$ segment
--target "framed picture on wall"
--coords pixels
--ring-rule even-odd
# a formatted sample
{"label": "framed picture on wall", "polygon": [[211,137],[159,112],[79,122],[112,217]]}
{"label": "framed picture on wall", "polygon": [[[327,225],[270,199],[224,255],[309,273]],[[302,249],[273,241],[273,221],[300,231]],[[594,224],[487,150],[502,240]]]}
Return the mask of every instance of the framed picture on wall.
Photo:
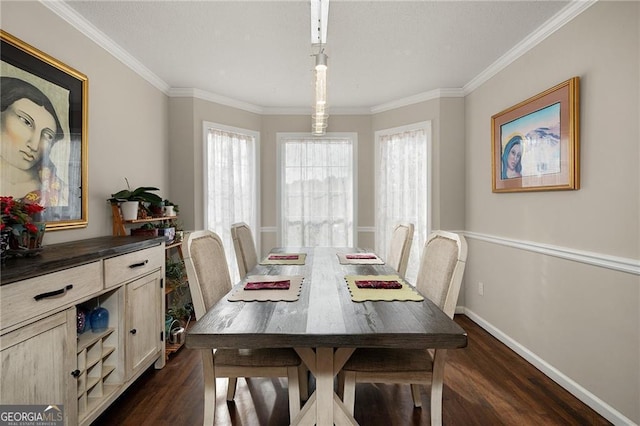
{"label": "framed picture on wall", "polygon": [[0,195],[26,199],[44,206],[43,218],[49,230],[85,227],[88,222],[88,203],[87,102],[88,80],[85,75],[0,29],[0,80],[2,149],[0,157],[1,167]]}
{"label": "framed picture on wall", "polygon": [[561,190],[579,190],[579,77],[574,77],[535,96],[492,116],[492,192],[511,192]]}

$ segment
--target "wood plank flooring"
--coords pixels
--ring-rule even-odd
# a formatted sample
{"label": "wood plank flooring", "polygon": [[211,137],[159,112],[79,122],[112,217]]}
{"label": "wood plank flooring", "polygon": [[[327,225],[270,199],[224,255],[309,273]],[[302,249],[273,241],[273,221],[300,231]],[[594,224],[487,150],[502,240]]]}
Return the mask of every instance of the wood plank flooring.
{"label": "wood plank flooring", "polygon": [[[469,343],[466,349],[449,351],[443,396],[443,425],[606,425],[611,424],[528,363],[465,316],[458,315],[454,318],[468,333]],[[106,411],[95,421],[94,425],[121,425],[125,426],[160,425],[180,426],[201,425],[203,416],[202,371],[200,352],[183,348],[169,359],[163,370],[149,370]],[[254,378],[247,381],[239,379],[235,402],[226,403],[226,379],[218,379],[216,425],[289,425],[286,380]],[[421,409],[413,409],[409,385],[358,384],[356,390],[355,418],[362,425],[429,425],[429,392],[423,388]]]}

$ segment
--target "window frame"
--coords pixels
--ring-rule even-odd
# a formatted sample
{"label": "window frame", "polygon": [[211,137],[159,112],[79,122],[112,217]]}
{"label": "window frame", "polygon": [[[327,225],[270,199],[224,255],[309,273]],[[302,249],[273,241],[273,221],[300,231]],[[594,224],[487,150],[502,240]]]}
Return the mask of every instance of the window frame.
{"label": "window frame", "polygon": [[[426,235],[428,236],[432,231],[433,193],[433,182],[432,178],[433,172],[433,128],[431,120],[426,120],[401,126],[379,130],[374,132],[375,144],[375,153],[374,157],[375,167],[375,185],[374,190],[375,226],[376,248],[382,248],[385,254],[389,247],[382,247],[382,243],[378,244],[379,235],[377,226],[380,218],[380,201],[378,191],[380,184],[380,175],[382,177],[380,152],[381,148],[381,140],[383,136],[390,136],[408,131],[423,130],[427,136],[426,140],[427,146],[427,161],[426,168],[427,172],[426,181],[427,200]],[[424,241],[418,241],[414,239],[413,244],[419,244],[419,256],[421,258]]]}
{"label": "window frame", "polygon": [[282,183],[284,180],[284,163],[283,146],[286,140],[293,139],[333,139],[350,139],[352,146],[352,208],[353,214],[352,239],[354,247],[358,246],[357,238],[358,234],[358,190],[358,136],[357,132],[329,132],[322,136],[314,136],[310,133],[290,132],[276,132],[276,164],[277,168],[276,179],[276,203],[277,237],[278,245],[283,246],[283,192]]}
{"label": "window frame", "polygon": [[[248,129],[241,128],[208,121],[203,121],[202,130],[202,152],[203,172],[202,176],[203,190],[203,219],[204,229],[209,229],[208,216],[208,192],[209,188],[208,181],[208,129],[213,129],[251,136],[255,141],[255,156],[254,160],[255,166],[254,182],[255,188],[255,196],[253,213],[255,217],[255,229],[253,230],[256,247],[259,257],[261,252],[261,198],[260,175],[260,132]],[[248,224],[253,228],[252,224]]]}

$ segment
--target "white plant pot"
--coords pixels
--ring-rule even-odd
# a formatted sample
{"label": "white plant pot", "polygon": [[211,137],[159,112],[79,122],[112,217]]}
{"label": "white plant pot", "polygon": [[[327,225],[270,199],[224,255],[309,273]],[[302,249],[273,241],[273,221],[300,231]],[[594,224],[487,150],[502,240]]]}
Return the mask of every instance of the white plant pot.
{"label": "white plant pot", "polygon": [[174,206],[165,206],[164,209],[164,216],[169,217],[175,216]]}
{"label": "white plant pot", "polygon": [[133,220],[137,219],[139,203],[138,201],[126,201],[122,202],[120,206],[123,218],[123,220]]}

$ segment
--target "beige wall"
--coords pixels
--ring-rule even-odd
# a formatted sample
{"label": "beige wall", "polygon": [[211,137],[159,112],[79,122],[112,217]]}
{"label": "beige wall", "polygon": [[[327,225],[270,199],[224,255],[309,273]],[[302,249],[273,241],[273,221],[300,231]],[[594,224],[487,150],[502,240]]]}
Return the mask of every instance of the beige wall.
{"label": "beige wall", "polygon": [[203,229],[204,223],[203,186],[203,155],[204,151],[203,124],[206,121],[245,129],[260,132],[262,119],[260,115],[196,98],[175,97],[170,99],[170,140],[171,166],[169,171],[171,178],[171,192],[175,201],[180,207],[180,217],[185,230]]}
{"label": "beige wall", "polygon": [[[582,262],[563,259],[527,247],[555,249],[635,262],[640,256],[640,178],[637,165],[639,161],[640,81],[640,5],[636,2],[599,2],[464,98],[442,98],[367,116],[330,116],[330,132],[354,131],[358,133],[358,227],[374,227],[374,199],[373,139],[375,131],[431,119],[433,129],[433,228],[468,231],[469,257],[460,305],[465,306],[469,315],[499,337],[515,345],[550,367],[551,373],[569,379],[569,385],[588,402],[636,423],[640,422],[640,281],[637,275]],[[261,132],[262,248],[276,245],[275,166],[276,132],[308,132],[308,116],[264,116],[194,98],[168,98],[146,81],[38,2],[2,2],[2,28],[89,76],[89,226],[85,229],[47,233],[45,244],[111,234],[111,219],[106,197],[123,187],[125,175],[134,186],[152,185],[180,205],[185,229],[202,228],[202,121],[210,121]],[[490,148],[490,116],[576,74],[581,77],[582,189],[577,191],[501,194],[491,193]],[[365,230],[358,233],[360,246],[374,247],[373,235]],[[485,283],[484,297],[476,292],[479,281]]]}
{"label": "beige wall", "polygon": [[[465,305],[469,313],[543,360],[585,391],[586,399],[599,400],[621,414],[636,423],[640,422],[640,280],[638,275],[556,257],[538,252],[547,246],[572,253],[588,252],[600,259],[615,256],[636,264],[640,256],[639,161],[640,4],[636,2],[598,2],[466,97],[465,111],[466,123],[466,229],[469,233],[469,260],[465,276]],[[491,192],[491,116],[573,76],[581,76],[581,189],[577,191],[495,194]],[[531,243],[535,250],[509,247],[522,241]],[[477,282],[484,282],[484,296],[478,295]]]}
{"label": "beige wall", "polygon": [[435,99],[375,114],[372,123],[374,132],[424,121],[430,121],[432,128],[432,229],[463,230],[465,218],[464,197],[465,192],[464,145],[464,98],[438,98]]}
{"label": "beige wall", "polygon": [[106,199],[113,193],[126,187],[124,177],[128,178],[132,186],[155,186],[161,189],[159,195],[169,196],[169,178],[166,172],[168,165],[168,99],[164,94],[64,21],[39,2],[6,2],[2,1],[1,25],[2,29],[88,76],[89,81],[88,146],[88,190],[89,196],[88,227],[84,229],[48,232],[45,236],[44,244],[76,240],[111,234],[111,211]]}

